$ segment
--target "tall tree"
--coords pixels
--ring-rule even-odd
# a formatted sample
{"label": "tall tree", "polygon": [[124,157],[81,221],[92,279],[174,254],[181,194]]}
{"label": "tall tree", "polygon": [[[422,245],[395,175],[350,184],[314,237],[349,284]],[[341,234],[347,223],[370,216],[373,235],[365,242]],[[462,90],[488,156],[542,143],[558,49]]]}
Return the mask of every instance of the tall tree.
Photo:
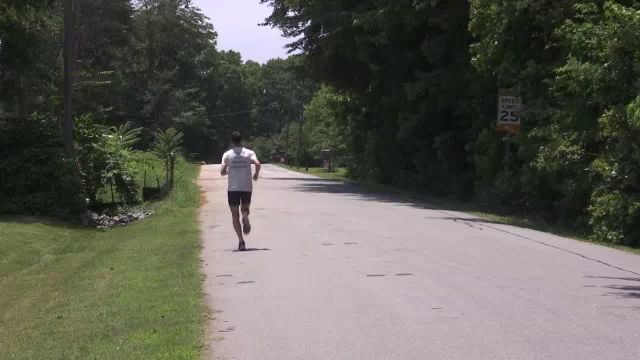
{"label": "tall tree", "polygon": [[76,77],[78,81],[75,87],[74,97],[76,106],[76,114],[91,113],[100,121],[112,124],[121,124],[125,122],[130,114],[127,100],[132,95],[127,81],[130,70],[129,63],[131,59],[129,54],[132,47],[132,23],[134,8],[129,0],[74,0],[76,8],[76,27],[77,59]]}
{"label": "tall tree", "polygon": [[166,128],[176,124],[190,125],[203,119],[205,110],[200,99],[203,95],[199,85],[202,75],[211,70],[200,65],[210,65],[206,59],[215,48],[216,34],[212,26],[198,9],[190,6],[190,1],[166,0],[145,0],[140,2],[134,21],[135,28],[134,61],[134,86],[138,92],[137,100],[141,106],[142,122],[145,126]]}
{"label": "tall tree", "polygon": [[[427,1],[374,1],[370,0],[323,2],[305,1],[263,0],[274,8],[273,14],[266,20],[268,24],[281,28],[287,35],[299,38],[291,44],[291,49],[305,52],[308,67],[315,78],[357,95],[361,104],[360,113],[353,117],[354,135],[351,142],[351,149],[354,155],[353,173],[358,176],[386,183],[402,183],[453,192],[462,192],[469,180],[463,176],[453,176],[467,171],[463,118],[458,110],[460,95],[466,92],[466,81],[469,67],[467,52],[470,39],[467,29],[470,4],[466,1],[435,2]],[[442,152],[433,151],[433,147],[443,147]],[[446,181],[444,179],[460,179],[459,183]]]}
{"label": "tall tree", "polygon": [[56,0],[0,0],[0,115],[24,118],[34,111],[60,111],[60,98],[56,93],[60,86],[61,65],[60,50],[62,46],[61,28],[62,22],[61,2]]}

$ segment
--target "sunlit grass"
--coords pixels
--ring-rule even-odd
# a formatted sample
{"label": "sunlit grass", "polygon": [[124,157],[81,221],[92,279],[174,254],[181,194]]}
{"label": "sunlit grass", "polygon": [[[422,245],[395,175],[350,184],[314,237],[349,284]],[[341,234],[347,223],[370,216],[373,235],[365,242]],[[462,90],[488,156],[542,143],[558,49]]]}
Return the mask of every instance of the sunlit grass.
{"label": "sunlit grass", "polygon": [[332,172],[325,172],[323,168],[317,167],[312,167],[308,168],[302,167],[298,169],[296,166],[290,166],[282,164],[277,165],[293,171],[298,171],[301,173],[305,173],[311,175],[317,176],[325,179],[332,180],[338,180],[343,181],[347,180],[347,168],[339,168]]}
{"label": "sunlit grass", "polygon": [[199,167],[182,163],[175,190],[169,198],[160,204],[157,215],[127,227],[105,232],[46,222],[36,219],[0,218],[0,359],[196,359],[200,357],[204,309],[198,259],[199,249],[197,217],[199,194],[195,181]]}

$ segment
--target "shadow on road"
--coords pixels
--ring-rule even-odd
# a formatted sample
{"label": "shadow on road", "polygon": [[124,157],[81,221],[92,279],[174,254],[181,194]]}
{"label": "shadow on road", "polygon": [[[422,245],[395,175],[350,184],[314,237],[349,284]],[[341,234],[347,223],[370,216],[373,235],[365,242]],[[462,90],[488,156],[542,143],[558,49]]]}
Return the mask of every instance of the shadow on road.
{"label": "shadow on road", "polygon": [[358,186],[337,181],[313,179],[302,179],[300,179],[306,182],[293,188],[298,191],[317,193],[340,194],[351,196],[364,200],[382,202],[404,204],[423,209],[436,209],[436,206],[427,202],[422,200],[410,199],[406,196],[394,194],[377,193],[366,190]]}
{"label": "shadow on road", "polygon": [[247,249],[243,251],[238,250],[234,250],[231,252],[238,253],[253,252],[257,252],[272,251],[271,249],[265,248],[247,248]]}
{"label": "shadow on road", "polygon": [[586,278],[595,279],[617,280],[627,281],[631,281],[640,282],[640,278],[624,277],[602,277],[590,276],[586,276]]}
{"label": "shadow on road", "polygon": [[323,179],[308,177],[307,179],[306,177],[302,178],[298,177],[267,177],[263,176],[260,180],[282,181],[309,181],[318,182],[320,181],[325,182],[329,182],[342,184],[343,183],[337,180]]}
{"label": "shadow on road", "polygon": [[495,213],[501,213],[500,209],[494,209],[490,210],[477,205],[473,206],[467,206],[463,204],[442,204],[443,200],[437,201],[425,195],[415,194],[410,193],[404,194],[371,191],[354,184],[346,183],[339,181],[305,178],[300,180],[304,182],[292,188],[293,190],[302,192],[334,194],[343,195],[361,200],[405,205],[420,209],[432,210],[442,212],[443,216],[432,217],[433,219],[472,223],[493,224],[499,225],[504,223],[493,221],[487,219],[472,217],[459,217],[455,214],[445,213],[444,211],[466,212],[481,211],[485,211]]}
{"label": "shadow on road", "polygon": [[630,282],[634,282],[632,285],[627,284],[623,285],[612,285],[602,286],[602,288],[615,291],[608,291],[602,295],[607,296],[614,296],[629,299],[640,299],[640,285],[634,283],[640,283],[640,278],[626,277],[605,277],[587,276],[586,278],[592,279],[613,280],[626,281]]}
{"label": "shadow on road", "polygon": [[[543,241],[506,229],[491,225],[504,225],[504,223],[491,221],[483,218],[467,217],[459,217],[445,211],[465,212],[486,211],[477,206],[471,207],[438,204],[427,197],[416,194],[401,194],[374,192],[353,184],[336,181],[329,181],[322,179],[306,178],[300,183],[291,188],[295,191],[315,193],[337,194],[361,200],[388,203],[401,204],[420,209],[431,210],[441,213],[443,217],[439,216],[435,219],[454,221],[474,228],[474,224],[481,224],[488,228],[525,240],[530,241],[568,253],[599,264],[631,274],[640,276],[640,273],[611,264],[605,261],[590,257],[584,254],[561,247],[550,242]],[[627,297],[640,297],[638,293],[626,294]],[[528,228],[536,229],[536,226],[528,226]],[[543,228],[536,230],[545,231],[549,230]],[[501,213],[498,211],[489,211],[495,213]]]}
{"label": "shadow on road", "polygon": [[611,295],[629,299],[640,299],[640,286],[613,285],[609,286],[604,286],[603,288],[612,290],[616,290],[616,292],[607,292],[607,295]]}

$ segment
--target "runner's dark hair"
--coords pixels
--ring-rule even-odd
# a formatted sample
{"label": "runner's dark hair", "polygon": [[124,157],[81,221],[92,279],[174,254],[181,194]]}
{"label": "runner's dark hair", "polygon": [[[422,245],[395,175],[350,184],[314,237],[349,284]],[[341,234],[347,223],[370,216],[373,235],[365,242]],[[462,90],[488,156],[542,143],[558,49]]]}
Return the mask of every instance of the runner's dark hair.
{"label": "runner's dark hair", "polygon": [[234,145],[238,146],[242,144],[243,138],[240,132],[236,131],[232,133],[231,138],[231,143]]}

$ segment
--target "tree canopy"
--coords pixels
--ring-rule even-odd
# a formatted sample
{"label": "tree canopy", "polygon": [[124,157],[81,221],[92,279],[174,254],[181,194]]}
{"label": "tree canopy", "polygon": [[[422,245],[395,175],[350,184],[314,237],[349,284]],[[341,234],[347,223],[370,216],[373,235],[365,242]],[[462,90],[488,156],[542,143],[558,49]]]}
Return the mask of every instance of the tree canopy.
{"label": "tree canopy", "polygon": [[[332,87],[335,94],[349,98],[351,105],[335,117],[341,125],[351,160],[349,164],[353,177],[480,201],[520,212],[536,213],[548,220],[581,229],[591,228],[595,239],[638,246],[640,223],[637,114],[639,88],[636,44],[640,23],[640,8],[635,1],[594,0],[590,1],[466,0],[455,1],[401,0],[388,1],[366,0],[321,2],[309,0],[261,0],[274,8],[266,23],[279,28],[292,39],[290,49],[302,52],[311,77]],[[522,132],[512,140],[511,156],[505,157],[503,135],[495,132],[498,89],[507,89],[519,94],[525,102]]]}
{"label": "tree canopy", "polygon": [[[291,38],[290,50],[296,55],[262,64],[243,60],[241,53],[218,50],[215,26],[188,0],[76,0],[77,60],[74,91],[75,115],[106,126],[141,128],[142,140],[133,146],[150,147],[158,130],[173,128],[184,134],[184,151],[193,158],[215,163],[228,145],[229,132],[242,129],[263,159],[279,159],[298,164],[318,164],[322,148],[332,148],[355,179],[395,185],[408,189],[479,202],[512,213],[533,213],[548,221],[587,231],[596,239],[619,244],[640,245],[640,82],[640,54],[635,47],[640,37],[640,5],[630,0],[533,1],[527,0],[333,0],[260,0],[274,11],[265,21]],[[53,122],[42,129],[57,131],[62,113],[62,0],[0,0],[0,127],[11,142],[26,147],[18,135],[40,122]],[[509,138],[509,154],[505,150],[505,134],[496,132],[497,93],[504,89],[519,94],[525,105],[521,133]],[[53,134],[47,144],[58,144],[59,134]]]}

